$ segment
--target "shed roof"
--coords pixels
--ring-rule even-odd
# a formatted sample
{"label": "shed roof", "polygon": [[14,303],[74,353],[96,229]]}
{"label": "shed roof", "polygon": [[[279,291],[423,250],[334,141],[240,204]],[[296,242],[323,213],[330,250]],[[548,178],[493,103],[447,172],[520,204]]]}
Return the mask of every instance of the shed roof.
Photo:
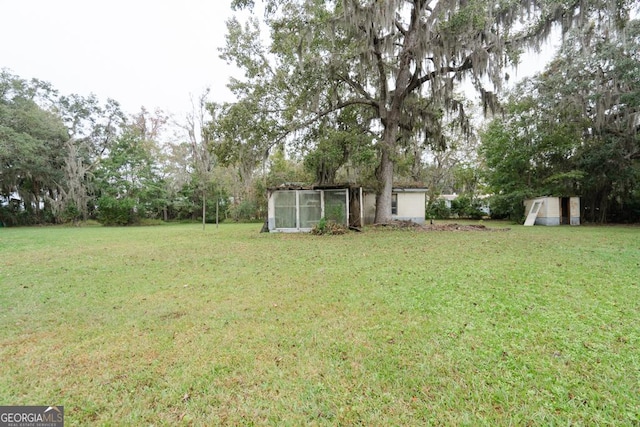
{"label": "shed roof", "polygon": [[314,184],[310,185],[301,183],[284,183],[276,187],[272,187],[268,188],[269,191],[288,190],[309,190],[342,189],[359,188],[361,187],[356,185],[347,183],[343,184]]}
{"label": "shed roof", "polygon": [[[278,186],[268,188],[270,192],[281,190],[281,191],[292,190],[319,190],[342,189],[351,189],[362,188],[368,192],[374,192],[373,189],[350,183],[326,184],[307,184],[295,182],[290,182],[288,183],[284,183]],[[426,192],[429,190],[425,187],[419,186],[394,186],[392,189],[393,192]]]}
{"label": "shed roof", "polygon": [[410,192],[421,193],[426,192],[429,190],[427,188],[421,187],[393,187],[392,190],[394,192]]}

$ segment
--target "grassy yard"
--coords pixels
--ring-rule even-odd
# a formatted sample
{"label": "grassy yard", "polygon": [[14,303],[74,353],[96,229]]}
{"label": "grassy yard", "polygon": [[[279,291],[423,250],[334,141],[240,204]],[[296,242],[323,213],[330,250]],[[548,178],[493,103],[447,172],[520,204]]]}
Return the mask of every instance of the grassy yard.
{"label": "grassy yard", "polygon": [[640,425],[640,227],[528,227],[487,223],[488,227],[511,227],[510,231],[426,232],[371,229],[342,236],[259,234],[260,224],[208,226],[204,233],[199,225],[121,228],[0,228],[0,405],[64,405],[67,425],[610,425]]}

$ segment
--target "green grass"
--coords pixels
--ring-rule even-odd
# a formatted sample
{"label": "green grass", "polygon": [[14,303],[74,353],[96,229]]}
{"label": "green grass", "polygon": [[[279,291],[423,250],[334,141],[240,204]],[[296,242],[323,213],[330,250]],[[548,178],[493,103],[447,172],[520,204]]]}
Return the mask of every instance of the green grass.
{"label": "green grass", "polygon": [[432,232],[373,230],[341,236],[259,234],[260,225],[223,225],[219,227],[192,225],[121,228],[0,228],[0,405],[64,405],[67,425],[638,425],[640,418],[640,227],[512,227],[508,232]]}

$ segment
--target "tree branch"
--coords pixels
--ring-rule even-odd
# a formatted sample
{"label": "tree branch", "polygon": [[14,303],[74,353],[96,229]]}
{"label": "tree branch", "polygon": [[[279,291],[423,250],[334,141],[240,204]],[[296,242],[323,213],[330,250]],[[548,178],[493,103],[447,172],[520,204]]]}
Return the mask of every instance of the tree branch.
{"label": "tree branch", "polygon": [[363,105],[376,108],[378,103],[374,101],[366,99],[355,98],[353,99],[341,102],[326,109],[316,113],[310,118],[302,122],[291,125],[287,127],[281,127],[279,130],[279,135],[273,139],[272,143],[268,144],[265,151],[268,152],[273,147],[283,142],[291,133],[304,128],[332,113],[339,110],[352,105]]}
{"label": "tree branch", "polygon": [[347,75],[336,74],[336,76],[345,82],[354,89],[358,93],[366,99],[376,104],[379,104],[375,100],[365,89],[360,83],[352,79]]}
{"label": "tree branch", "polygon": [[[449,66],[445,67],[441,67],[439,70],[435,70],[419,78],[412,78],[411,82],[407,88],[407,94],[418,88],[424,84],[424,83],[433,79],[439,75],[451,73],[456,73],[464,71],[472,68],[473,64],[470,56],[467,56],[464,62],[460,66],[456,67]],[[420,69],[421,68],[417,68],[413,76],[416,76]]]}
{"label": "tree branch", "polygon": [[385,123],[386,119],[386,112],[384,109],[386,102],[388,94],[388,90],[387,81],[382,54],[380,48],[380,39],[374,37],[373,43],[374,49],[374,53],[376,60],[376,68],[378,72],[379,84],[380,98],[379,96],[380,102],[377,106],[378,108],[378,113],[382,122]]}
{"label": "tree branch", "polygon": [[401,33],[406,37],[408,31],[404,28],[402,26],[401,22],[396,19],[394,22],[395,25],[398,30]]}

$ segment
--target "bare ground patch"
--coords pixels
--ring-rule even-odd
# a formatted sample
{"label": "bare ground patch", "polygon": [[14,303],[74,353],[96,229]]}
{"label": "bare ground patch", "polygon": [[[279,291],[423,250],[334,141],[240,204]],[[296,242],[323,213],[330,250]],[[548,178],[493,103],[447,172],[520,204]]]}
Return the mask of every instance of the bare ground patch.
{"label": "bare ground patch", "polygon": [[385,227],[397,229],[414,229],[420,231],[490,231],[488,232],[497,231],[509,231],[511,228],[497,228],[487,227],[482,224],[467,224],[449,223],[439,224],[435,223],[425,224],[419,224],[412,221],[394,221],[384,224],[375,224],[374,227]]}

